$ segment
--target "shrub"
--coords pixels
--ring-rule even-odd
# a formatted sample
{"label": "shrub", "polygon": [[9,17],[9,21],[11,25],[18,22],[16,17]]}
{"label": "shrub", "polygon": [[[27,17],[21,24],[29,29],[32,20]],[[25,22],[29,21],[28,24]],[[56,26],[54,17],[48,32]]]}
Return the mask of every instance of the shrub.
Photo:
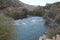
{"label": "shrub", "polygon": [[14,32],[13,33],[14,27],[12,20],[13,21],[12,19],[7,17],[4,15],[0,13],[0,40],[13,40],[13,36]]}
{"label": "shrub", "polygon": [[54,36],[55,36],[55,38],[58,33],[60,36],[60,27],[55,27],[57,28],[53,28],[48,31],[48,37],[51,38]]}

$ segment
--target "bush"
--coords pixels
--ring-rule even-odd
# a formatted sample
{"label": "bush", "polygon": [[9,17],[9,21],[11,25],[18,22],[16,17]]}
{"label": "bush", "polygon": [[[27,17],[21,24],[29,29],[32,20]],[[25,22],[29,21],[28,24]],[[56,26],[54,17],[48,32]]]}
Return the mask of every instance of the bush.
{"label": "bush", "polygon": [[1,10],[9,6],[7,2],[7,0],[0,0],[0,8]]}
{"label": "bush", "polygon": [[55,22],[60,25],[60,15],[59,15]]}
{"label": "bush", "polygon": [[12,17],[14,19],[20,19],[28,17],[27,16],[27,9],[26,9],[22,7],[15,8],[13,7],[8,7],[5,11],[4,9],[4,14],[7,16]]}
{"label": "bush", "polygon": [[14,32],[13,33],[14,27],[12,20],[13,21],[12,19],[7,17],[4,15],[0,13],[0,40],[13,40],[13,36]]}
{"label": "bush", "polygon": [[38,7],[32,11],[31,12],[30,14],[34,16],[43,16],[44,10],[43,8]]}
{"label": "bush", "polygon": [[57,28],[53,28],[48,31],[48,37],[51,38],[54,36],[55,36],[55,38],[58,33],[60,36],[60,27],[55,27]]}

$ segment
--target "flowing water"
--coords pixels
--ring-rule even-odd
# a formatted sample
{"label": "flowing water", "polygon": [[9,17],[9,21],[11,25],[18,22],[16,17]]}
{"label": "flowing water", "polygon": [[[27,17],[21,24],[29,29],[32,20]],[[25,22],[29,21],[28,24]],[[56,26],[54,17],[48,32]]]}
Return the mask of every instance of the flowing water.
{"label": "flowing water", "polygon": [[16,27],[17,29],[17,33],[16,31],[17,35],[16,34],[17,39],[15,40],[39,40],[39,37],[43,35],[44,33],[45,35],[45,31],[46,33],[48,29],[47,28],[45,24],[45,19],[44,21],[43,17],[39,17],[35,16],[34,17],[30,17],[23,19],[16,20],[14,21],[16,26],[18,27]]}

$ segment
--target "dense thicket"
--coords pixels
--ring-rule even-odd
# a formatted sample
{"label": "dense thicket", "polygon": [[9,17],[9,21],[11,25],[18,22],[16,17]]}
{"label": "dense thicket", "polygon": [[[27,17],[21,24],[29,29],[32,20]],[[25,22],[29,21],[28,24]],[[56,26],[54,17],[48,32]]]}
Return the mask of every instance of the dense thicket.
{"label": "dense thicket", "polygon": [[13,19],[10,17],[6,16],[3,10],[4,10],[8,7],[9,7],[7,2],[5,1],[7,0],[0,0],[0,40],[14,40],[14,38],[13,38],[15,35],[14,36],[15,32],[14,34],[15,26],[12,24],[14,24]]}
{"label": "dense thicket", "polygon": [[43,16],[44,12],[44,9],[42,7],[38,6],[38,7],[31,11],[30,14],[30,15],[37,16]]}
{"label": "dense thicket", "polygon": [[0,13],[0,40],[13,40],[14,33],[14,29],[13,20],[12,19],[5,16],[4,14]]}
{"label": "dense thicket", "polygon": [[12,7],[9,7],[4,10],[3,11],[6,16],[11,17],[14,19],[20,19],[28,17],[27,16],[27,10],[25,8],[21,7],[16,8]]}
{"label": "dense thicket", "polygon": [[46,21],[48,24],[50,28],[48,32],[48,35],[51,39],[53,36],[57,36],[55,35],[60,34],[60,3],[58,2],[56,3],[55,3],[49,6],[49,9],[46,9],[47,11],[45,15],[46,19]]}

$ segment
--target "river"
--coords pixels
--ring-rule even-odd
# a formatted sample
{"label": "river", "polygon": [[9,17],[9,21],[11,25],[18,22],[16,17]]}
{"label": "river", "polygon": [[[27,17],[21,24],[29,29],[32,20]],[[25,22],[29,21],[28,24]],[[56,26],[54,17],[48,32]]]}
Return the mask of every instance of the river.
{"label": "river", "polygon": [[45,26],[45,21],[43,17],[33,16],[34,17],[30,17],[23,19],[16,20],[14,21],[16,26],[18,27],[16,27],[17,29],[17,33],[16,31],[17,36],[16,34],[17,39],[15,40],[39,40],[39,37],[43,35],[43,33],[44,35],[46,31],[47,33],[47,29],[48,31],[46,24]]}

